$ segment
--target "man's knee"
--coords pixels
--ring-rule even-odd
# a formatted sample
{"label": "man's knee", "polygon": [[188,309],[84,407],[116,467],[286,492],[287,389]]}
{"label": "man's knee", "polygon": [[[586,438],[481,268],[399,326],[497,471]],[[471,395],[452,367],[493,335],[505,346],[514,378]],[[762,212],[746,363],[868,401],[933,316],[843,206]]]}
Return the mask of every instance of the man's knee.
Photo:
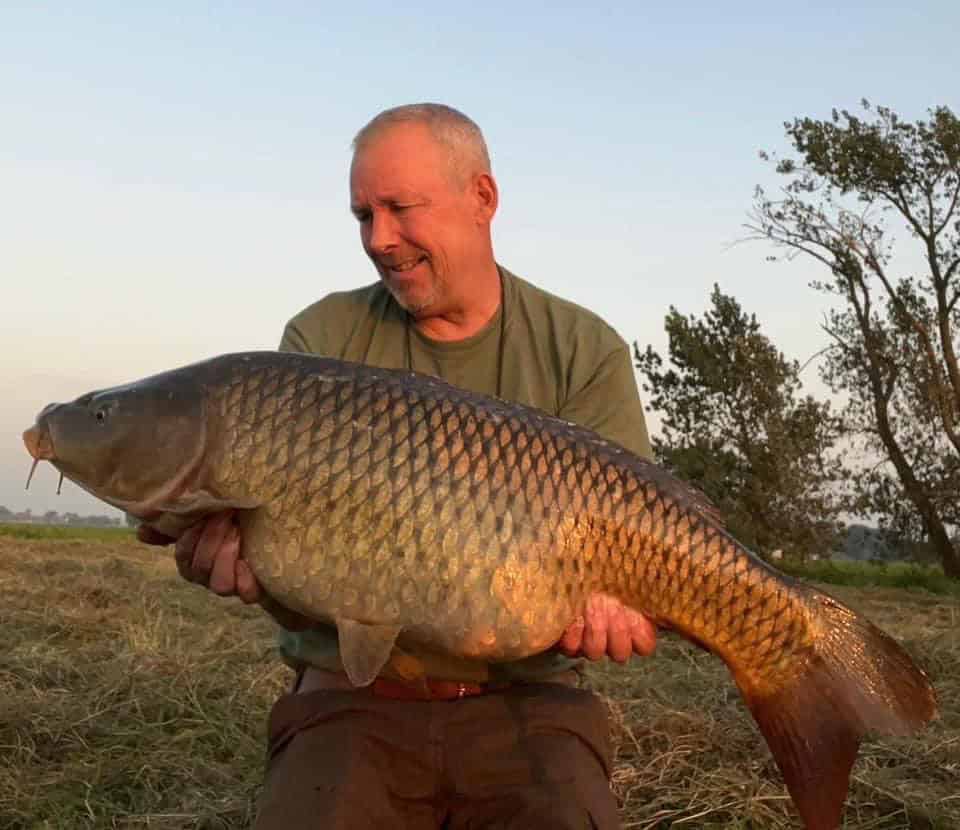
{"label": "man's knee", "polygon": [[484,804],[476,803],[454,813],[445,828],[449,830],[532,830],[617,830],[620,826],[615,802],[611,793],[605,804],[603,798],[590,805],[584,805],[580,800],[569,798],[569,794],[555,793],[551,795],[533,796],[529,793],[505,794],[494,802]]}

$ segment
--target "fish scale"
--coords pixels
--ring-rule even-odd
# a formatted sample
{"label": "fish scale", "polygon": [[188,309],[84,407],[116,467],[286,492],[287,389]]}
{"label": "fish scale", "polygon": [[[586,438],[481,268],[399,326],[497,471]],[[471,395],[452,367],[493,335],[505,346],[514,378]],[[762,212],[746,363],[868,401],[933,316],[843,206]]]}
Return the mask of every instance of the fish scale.
{"label": "fish scale", "polygon": [[[268,593],[286,607],[338,627],[343,665],[355,685],[369,684],[398,650],[418,649],[489,662],[518,659],[550,648],[596,592],[607,593],[724,659],[770,747],[809,830],[835,830],[860,740],[869,730],[907,735],[934,717],[937,702],[929,680],[895,641],[828,595],[780,574],[733,539],[705,498],[655,465],[587,430],[534,409],[474,394],[430,377],[303,355],[266,352],[226,355],[45,409],[23,437],[35,459],[46,459],[87,490],[174,537],[211,512],[236,509],[244,557]],[[110,419],[91,420],[97,410],[113,412]]]}
{"label": "fish scale", "polygon": [[[258,532],[254,516],[247,529],[263,538],[248,556],[255,568],[260,558],[271,562],[265,582],[272,595],[294,609],[329,619],[348,614],[378,625],[412,621],[431,644],[459,653],[477,625],[497,631],[496,644],[475,656],[496,660],[517,658],[557,638],[590,591],[604,590],[628,598],[654,619],[668,619],[675,628],[697,628],[701,641],[717,633],[725,605],[693,601],[711,590],[715,577],[736,566],[733,545],[719,546],[720,530],[706,535],[669,494],[640,482],[626,454],[568,424],[504,413],[505,404],[471,411],[472,396],[420,378],[359,369],[319,379],[308,364],[306,372],[268,367],[245,373],[243,365],[211,392],[225,432],[251,436],[255,449],[248,465],[222,464],[229,477],[214,481],[215,490],[233,492],[287,475],[292,460],[309,450],[312,466],[323,473],[317,487],[304,488],[289,480],[279,493],[262,500],[268,514],[297,518]],[[366,576],[364,567],[391,535],[404,546],[404,555],[381,563],[387,582],[404,584],[393,620],[383,615],[383,597],[346,590],[345,581]],[[433,608],[427,580],[408,578],[415,568],[454,583],[466,553],[481,557],[479,591],[447,590],[442,603]],[[745,606],[741,615],[726,615],[725,642],[753,647],[751,632],[763,622],[762,604]],[[304,584],[290,573],[303,570],[301,556],[290,556],[286,536],[334,541],[312,552],[311,580]],[[676,533],[679,526],[695,527],[692,546],[673,582],[662,579],[676,560]],[[322,582],[322,593],[356,600],[335,609],[318,609],[310,588]],[[484,515],[497,516],[495,534],[485,536],[483,547],[468,541]],[[565,537],[554,533],[563,504],[573,528]],[[536,603],[536,631],[529,630],[530,614],[518,609],[525,603]],[[408,513],[424,525],[416,535],[404,520]],[[311,407],[319,415],[313,430],[306,425]],[[698,558],[707,566],[689,573],[690,562]],[[500,591],[502,600],[491,611],[489,598]],[[572,580],[573,573],[583,573],[590,582]],[[481,486],[489,477],[498,493]],[[472,510],[456,509],[469,500]],[[659,558],[666,567],[651,567]]]}

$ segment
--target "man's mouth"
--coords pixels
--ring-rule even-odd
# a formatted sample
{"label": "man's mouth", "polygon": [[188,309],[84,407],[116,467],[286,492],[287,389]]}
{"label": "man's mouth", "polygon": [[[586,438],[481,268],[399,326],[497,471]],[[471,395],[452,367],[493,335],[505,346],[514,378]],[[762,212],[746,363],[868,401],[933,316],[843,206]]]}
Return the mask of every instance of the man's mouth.
{"label": "man's mouth", "polygon": [[383,263],[382,267],[386,270],[394,274],[402,274],[410,271],[422,262],[426,260],[426,256],[419,256],[401,262],[393,263]]}

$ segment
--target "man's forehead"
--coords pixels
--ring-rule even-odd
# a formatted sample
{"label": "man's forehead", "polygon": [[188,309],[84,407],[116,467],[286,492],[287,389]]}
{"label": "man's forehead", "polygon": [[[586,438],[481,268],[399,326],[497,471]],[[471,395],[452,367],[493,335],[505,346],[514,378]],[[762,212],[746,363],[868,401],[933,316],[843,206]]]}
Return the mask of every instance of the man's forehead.
{"label": "man's forehead", "polygon": [[354,207],[372,204],[401,204],[413,201],[419,201],[425,198],[423,191],[412,187],[357,187],[351,186],[351,206]]}
{"label": "man's forehead", "polygon": [[359,202],[397,202],[417,198],[422,198],[441,189],[447,190],[451,187],[449,177],[444,169],[435,164],[417,164],[410,161],[400,161],[395,164],[373,165],[354,164],[351,168],[350,179],[350,188],[351,200]]}
{"label": "man's forehead", "polygon": [[350,169],[349,185],[351,194],[363,194],[368,198],[384,199],[432,189],[441,183],[442,178],[436,170],[436,165],[425,163],[417,164],[415,159],[398,158],[391,160],[385,160],[381,163],[365,163],[362,159],[353,163]]}

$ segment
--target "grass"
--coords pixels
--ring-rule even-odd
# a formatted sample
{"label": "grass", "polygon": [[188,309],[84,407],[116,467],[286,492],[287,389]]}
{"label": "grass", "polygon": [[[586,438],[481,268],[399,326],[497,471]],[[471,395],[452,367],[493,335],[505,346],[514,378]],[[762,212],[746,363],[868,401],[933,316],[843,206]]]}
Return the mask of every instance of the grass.
{"label": "grass", "polygon": [[123,541],[132,539],[134,531],[128,527],[107,527],[68,525],[52,525],[17,523],[0,523],[0,538],[47,540],[106,541]]}
{"label": "grass", "polygon": [[[173,830],[250,827],[262,774],[264,728],[269,705],[289,683],[289,672],[273,653],[272,625],[260,611],[214,597],[178,578],[168,554],[122,538],[27,539],[4,536],[0,540],[0,825],[5,830],[55,830],[75,828],[147,828]],[[675,638],[663,637],[656,657],[623,667],[601,664],[591,668],[591,679],[607,702],[617,747],[614,782],[625,830],[712,828],[727,830],[782,830],[799,827],[774,765],[724,668],[717,659]],[[838,587],[831,592],[868,614],[904,642],[937,683],[944,711],[940,720],[918,737],[868,742],[857,763],[844,827],[860,830],[960,828],[960,602],[953,596],[888,588]]]}

